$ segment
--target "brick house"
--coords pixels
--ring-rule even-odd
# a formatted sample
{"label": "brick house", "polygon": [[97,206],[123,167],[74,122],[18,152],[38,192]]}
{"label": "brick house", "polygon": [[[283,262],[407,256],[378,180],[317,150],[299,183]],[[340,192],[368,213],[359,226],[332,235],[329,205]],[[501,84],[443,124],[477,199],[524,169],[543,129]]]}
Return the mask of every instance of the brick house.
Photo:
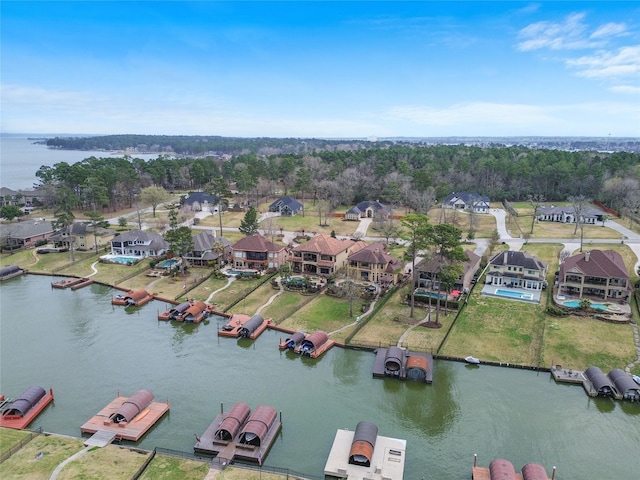
{"label": "brick house", "polygon": [[621,255],[613,250],[592,250],[566,258],[560,266],[558,277],[558,294],[564,294],[583,298],[583,296],[595,297],[606,300],[611,299],[628,301],[632,288],[627,270]]}
{"label": "brick house", "polygon": [[348,256],[348,266],[349,276],[356,279],[366,281],[373,282],[384,286],[388,286],[396,284],[404,268],[403,262],[386,252],[386,245],[380,242],[369,245],[353,253]]}
{"label": "brick house", "polygon": [[259,270],[276,269],[280,268],[286,261],[286,247],[282,245],[278,245],[268,240],[259,234],[242,238],[231,247],[231,260],[234,268]]}
{"label": "brick house", "polygon": [[289,260],[292,272],[313,275],[321,275],[326,276],[331,275],[344,268],[348,265],[348,256],[364,248],[367,244],[364,242],[347,239],[342,240],[334,238],[329,235],[322,234],[313,237],[307,242],[299,245],[291,249]]}
{"label": "brick house", "polygon": [[[421,260],[416,266],[417,282],[417,287],[421,287],[433,290],[438,290],[437,274],[440,268],[439,259],[435,258]],[[472,284],[472,279],[477,272],[480,265],[481,257],[472,251],[465,251],[467,260],[462,263],[462,272],[453,286],[453,290],[458,290],[464,292],[468,292]]]}

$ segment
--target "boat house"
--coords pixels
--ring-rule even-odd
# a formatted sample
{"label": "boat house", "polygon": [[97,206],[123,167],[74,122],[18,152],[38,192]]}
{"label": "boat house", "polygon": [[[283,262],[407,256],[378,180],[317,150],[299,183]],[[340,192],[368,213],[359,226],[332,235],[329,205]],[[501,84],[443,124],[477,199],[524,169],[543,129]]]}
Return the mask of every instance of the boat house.
{"label": "boat house", "polygon": [[596,366],[590,366],[584,373],[586,379],[590,382],[597,393],[597,396],[607,397],[611,397],[615,396],[615,387],[608,377],[604,374],[600,368]]}
{"label": "boat house", "polygon": [[378,435],[378,428],[373,422],[362,421],[357,424],[355,431],[343,430],[337,430],[331,450],[324,469],[325,476],[332,478],[347,478],[351,479],[362,478],[373,480],[384,480],[388,479],[399,480],[403,479],[406,454],[406,440],[391,438]]}

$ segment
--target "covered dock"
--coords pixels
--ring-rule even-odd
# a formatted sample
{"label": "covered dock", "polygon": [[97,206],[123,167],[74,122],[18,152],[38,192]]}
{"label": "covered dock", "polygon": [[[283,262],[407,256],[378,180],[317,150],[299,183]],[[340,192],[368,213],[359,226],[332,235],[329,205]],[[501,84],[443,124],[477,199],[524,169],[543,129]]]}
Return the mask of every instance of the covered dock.
{"label": "covered dock", "polygon": [[326,332],[318,330],[308,335],[301,341],[299,345],[294,348],[295,353],[313,358],[319,357],[334,345],[335,341],[329,339],[328,335]]}
{"label": "covered dock", "polygon": [[228,320],[226,324],[222,328],[218,330],[218,335],[238,338],[240,335],[240,331],[244,324],[248,322],[252,318],[247,315],[241,314],[233,314]]}
{"label": "covered dock", "polygon": [[616,397],[616,391],[614,386],[610,379],[602,371],[598,366],[590,366],[584,373],[585,378],[590,382],[597,396],[604,397]]}
{"label": "covered dock", "polygon": [[621,369],[613,369],[608,373],[608,377],[613,383],[618,394],[621,395],[624,400],[635,402],[640,402],[640,385],[636,383],[630,375]]}
{"label": "covered dock", "polygon": [[200,454],[217,455],[219,462],[228,464],[235,458],[248,461],[260,462],[265,458],[282,426],[276,410],[272,407],[264,405],[258,406],[252,414],[247,403],[239,402],[227,413],[222,412],[214,420],[200,437],[196,436],[197,440],[193,451]]}
{"label": "covered dock", "polygon": [[0,426],[15,429],[24,429],[53,401],[54,397],[53,391],[51,388],[48,393],[41,386],[32,386],[27,389],[15,400],[6,402],[3,406],[0,418]]}
{"label": "covered dock", "polygon": [[365,478],[373,480],[381,480],[390,479],[399,480],[403,479],[406,454],[406,440],[380,436],[376,425],[370,422],[362,421],[357,424],[355,431],[343,430],[337,430],[324,470],[324,475],[339,478]]}
{"label": "covered dock", "polygon": [[388,348],[380,348],[376,350],[376,357],[373,368],[373,377],[392,377],[404,380],[411,380],[428,383],[432,383],[433,379],[433,359],[432,355],[423,353],[411,352],[396,346],[392,346]]}
{"label": "covered dock", "polygon": [[210,311],[206,303],[201,301],[196,301],[191,303],[188,307],[182,314],[178,316],[176,320],[185,322],[186,323],[199,323],[208,317]]}
{"label": "covered dock", "polygon": [[[545,469],[542,465],[535,463],[528,463],[522,467],[521,472],[517,472],[511,462],[507,460],[499,458],[494,459],[490,464],[488,468],[477,466],[477,456],[474,456],[474,463],[472,469],[472,480],[550,480]],[[553,467],[551,480],[555,480],[555,467]]]}
{"label": "covered dock", "polygon": [[280,341],[279,345],[279,349],[282,350],[288,349],[293,351],[305,338],[305,334],[301,331],[293,333],[290,337],[286,337],[284,341]]}
{"label": "covered dock", "polygon": [[266,320],[260,315],[257,314],[253,316],[238,329],[238,336],[244,338],[254,339],[264,332],[268,326],[271,320]]}
{"label": "covered dock", "polygon": [[25,273],[25,270],[21,268],[17,265],[9,265],[11,266],[1,267],[0,270],[0,281],[7,280],[21,275]]}
{"label": "covered dock", "polygon": [[131,306],[139,307],[147,303],[155,297],[144,289],[138,290],[129,290],[123,294],[119,294],[111,300],[112,305]]}
{"label": "covered dock", "polygon": [[94,434],[99,431],[114,433],[117,438],[137,442],[169,409],[169,403],[154,402],[152,393],[147,390],[140,390],[130,397],[117,397],[93,417],[80,427],[82,433]]}
{"label": "covered dock", "polygon": [[158,320],[168,321],[171,320],[177,320],[179,316],[180,316],[191,306],[191,302],[187,301],[188,302],[183,302],[177,305],[174,305],[163,312],[158,314]]}

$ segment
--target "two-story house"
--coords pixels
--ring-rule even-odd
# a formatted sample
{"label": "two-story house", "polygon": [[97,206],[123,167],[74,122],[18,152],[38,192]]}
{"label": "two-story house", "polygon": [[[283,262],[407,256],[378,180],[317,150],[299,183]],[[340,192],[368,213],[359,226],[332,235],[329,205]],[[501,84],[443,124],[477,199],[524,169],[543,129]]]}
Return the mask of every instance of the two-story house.
{"label": "two-story house", "polygon": [[93,227],[82,222],[75,222],[68,226],[55,232],[49,239],[56,248],[71,249],[72,245],[74,249],[82,251],[90,250],[94,248],[99,248],[102,243],[99,233],[107,230],[98,227],[95,233]]}
{"label": "two-story house", "polygon": [[269,212],[278,212],[282,216],[294,216],[298,213],[303,211],[303,205],[294,198],[289,196],[285,196],[278,199],[271,204],[268,208]]}
{"label": "two-story house", "polygon": [[454,192],[445,197],[442,202],[442,208],[463,210],[466,211],[470,211],[474,213],[489,213],[490,207],[490,201],[489,197],[483,196],[475,192]]}
{"label": "two-story house", "polygon": [[582,298],[586,296],[601,298],[605,300],[612,299],[628,301],[632,288],[627,270],[621,255],[613,250],[592,250],[566,258],[560,266],[558,277],[558,293]]}
{"label": "two-story house", "polygon": [[487,271],[485,285],[512,287],[528,290],[543,290],[546,286],[547,264],[536,257],[526,252],[516,251],[504,251],[495,255],[490,261]]}
{"label": "two-story house", "polygon": [[380,242],[369,245],[353,253],[348,256],[348,271],[350,276],[359,280],[367,281],[377,283],[384,286],[388,286],[396,284],[404,268],[403,262],[386,252],[386,245]]}
{"label": "two-story house", "polygon": [[293,248],[290,253],[289,262],[292,272],[313,275],[321,275],[326,276],[331,275],[344,268],[348,263],[348,256],[366,247],[366,243],[364,242],[347,239],[338,239],[325,234],[321,234],[313,237],[308,241]]}
{"label": "two-story house", "polygon": [[122,255],[138,257],[151,257],[163,255],[167,252],[169,245],[159,233],[153,232],[149,232],[138,230],[132,230],[117,236],[111,240],[111,255]]}
{"label": "two-story house", "polygon": [[231,247],[231,254],[232,264],[234,268],[259,270],[276,269],[280,268],[286,261],[286,246],[275,244],[259,234],[242,238]]}
{"label": "two-story house", "polygon": [[184,260],[195,266],[207,266],[213,263],[220,265],[226,262],[229,258],[231,254],[231,242],[223,237],[218,237],[212,232],[204,231],[193,237],[194,250],[183,256]]}
{"label": "two-story house", "polygon": [[[417,287],[427,288],[435,291],[439,289],[437,277],[441,266],[439,258],[432,257],[423,260],[416,265]],[[467,260],[461,263],[462,272],[453,286],[453,290],[458,290],[462,292],[466,292],[470,289],[474,275],[477,273],[480,263],[481,257],[472,251],[465,251]]]}

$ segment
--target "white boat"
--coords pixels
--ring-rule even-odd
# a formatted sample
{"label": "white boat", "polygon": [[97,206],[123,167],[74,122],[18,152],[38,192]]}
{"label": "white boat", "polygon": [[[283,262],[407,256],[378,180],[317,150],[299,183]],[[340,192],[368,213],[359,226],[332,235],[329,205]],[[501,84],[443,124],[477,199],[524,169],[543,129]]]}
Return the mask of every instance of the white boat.
{"label": "white boat", "polygon": [[632,375],[632,379],[639,385],[640,385],[640,376],[634,375]]}
{"label": "white boat", "polygon": [[470,364],[476,364],[474,365],[480,364],[480,360],[478,358],[471,356],[467,356],[466,358],[465,356],[465,361]]}

